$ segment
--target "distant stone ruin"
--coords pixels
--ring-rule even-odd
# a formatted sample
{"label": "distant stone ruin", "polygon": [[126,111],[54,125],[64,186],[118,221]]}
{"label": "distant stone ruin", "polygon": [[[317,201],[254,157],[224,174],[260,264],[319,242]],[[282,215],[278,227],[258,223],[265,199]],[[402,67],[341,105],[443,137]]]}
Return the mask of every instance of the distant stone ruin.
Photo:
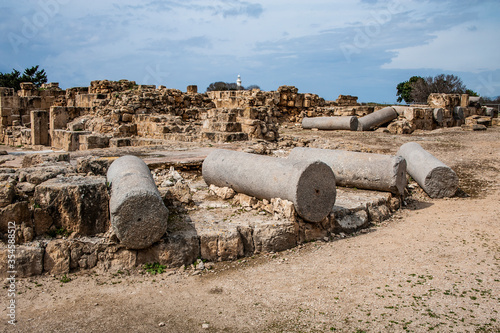
{"label": "distant stone ruin", "polygon": [[[201,94],[194,85],[188,86],[186,94],[176,89],[168,89],[164,86],[138,85],[133,81],[124,80],[114,81],[92,81],[89,87],[79,87],[62,90],[57,83],[50,83],[37,90],[32,83],[22,83],[20,91],[16,93],[13,89],[0,87],[0,142],[14,146],[49,146],[70,151],[99,148],[148,145],[171,141],[184,141],[188,142],[205,141],[224,142],[254,139],[277,140],[279,126],[283,122],[301,122],[304,117],[333,116],[353,116],[362,117],[382,108],[377,106],[360,105],[355,96],[340,95],[336,101],[326,101],[315,94],[299,93],[297,88],[292,86],[281,86],[275,91],[246,90],[230,91],[214,91]],[[472,116],[484,116],[486,110],[477,103],[470,103],[468,95],[431,94],[427,106],[394,107],[400,116],[388,126],[389,132],[396,134],[410,133],[417,129],[430,130],[440,127],[460,126],[466,124],[466,118]]]}

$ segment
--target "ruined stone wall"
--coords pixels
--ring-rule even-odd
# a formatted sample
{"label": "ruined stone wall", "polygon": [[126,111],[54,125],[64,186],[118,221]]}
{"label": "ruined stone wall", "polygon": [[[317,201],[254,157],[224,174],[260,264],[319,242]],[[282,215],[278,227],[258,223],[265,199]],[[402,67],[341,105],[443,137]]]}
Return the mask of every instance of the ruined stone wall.
{"label": "ruined stone wall", "polygon": [[[35,142],[47,142],[40,139],[40,131],[49,133],[48,144],[56,148],[76,149],[105,148],[109,146],[139,145],[172,141],[196,141],[207,140],[220,142],[255,139],[275,140],[278,136],[278,125],[284,122],[301,122],[304,117],[335,116],[364,116],[378,110],[384,106],[358,105],[356,96],[340,95],[336,101],[326,101],[315,94],[299,93],[297,88],[292,86],[281,86],[275,91],[247,90],[229,91],[216,91],[200,94],[195,86],[190,86],[187,93],[162,86],[138,85],[133,81],[123,80],[117,81],[100,80],[92,81],[89,87],[79,87],[61,90],[57,83],[46,84],[39,90],[31,83],[22,83],[22,89],[17,93],[8,88],[0,88],[0,142],[11,145],[29,145]],[[431,94],[427,105],[406,107],[390,129],[396,133],[407,133],[419,129],[429,130],[437,128],[463,125],[469,116],[484,115],[484,110],[476,103],[470,103],[468,95]],[[49,119],[46,125],[41,117],[34,128],[31,123],[33,111],[49,111]],[[438,120],[434,115],[434,109],[442,109],[443,115]],[[90,133],[90,140],[79,131]]]}

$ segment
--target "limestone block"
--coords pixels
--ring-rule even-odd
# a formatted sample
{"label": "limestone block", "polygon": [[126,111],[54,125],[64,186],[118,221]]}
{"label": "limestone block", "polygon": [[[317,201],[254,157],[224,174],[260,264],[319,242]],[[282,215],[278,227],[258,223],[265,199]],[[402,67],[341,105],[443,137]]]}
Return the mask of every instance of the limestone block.
{"label": "limestone block", "polygon": [[75,169],[68,163],[59,163],[51,165],[34,167],[21,169],[17,172],[19,181],[24,182],[25,181],[37,185],[43,182],[56,177],[59,175],[64,175],[70,173],[74,173]]}
{"label": "limestone block", "polygon": [[[16,273],[16,277],[28,277],[42,274],[43,268],[44,249],[38,243],[33,246],[16,245],[16,249],[15,253],[16,257],[15,269]],[[0,248],[0,264],[2,268],[7,267],[9,251],[8,247],[6,246]],[[0,278],[4,278],[7,277],[7,269],[0,269]]]}
{"label": "limestone block", "polygon": [[67,241],[63,240],[53,240],[48,243],[45,249],[44,260],[43,266],[45,271],[51,274],[64,274],[69,273],[70,269],[70,252],[69,247]]}
{"label": "limestone block", "polygon": [[391,215],[390,209],[385,205],[379,205],[377,206],[369,206],[368,209],[369,220],[372,222],[378,223],[383,221],[389,218]]}
{"label": "limestone block", "polygon": [[69,231],[75,232],[80,235],[93,235],[106,232],[109,228],[108,207],[108,195],[105,177],[93,176],[89,177],[75,176],[69,177],[62,177],[49,180],[36,187],[34,196],[35,202],[49,213],[54,223],[58,227],[62,227]]}
{"label": "limestone block", "polygon": [[255,253],[266,252],[277,252],[292,248],[297,245],[298,224],[288,221],[280,221],[280,223],[264,223],[255,226],[253,236]]}
{"label": "limestone block", "polygon": [[164,240],[147,249],[139,250],[137,256],[137,264],[140,265],[157,262],[168,267],[177,267],[190,264],[200,257],[200,246],[198,236],[193,231],[180,231],[178,232],[170,233]]}
{"label": "limestone block", "polygon": [[51,153],[47,154],[32,154],[24,156],[22,163],[22,167],[25,168],[39,165],[45,163],[49,163],[51,164],[59,162],[70,162],[70,154],[66,153]]}
{"label": "limestone block", "polygon": [[408,120],[404,119],[400,119],[400,120],[393,121],[392,123],[388,125],[387,130],[392,134],[409,134],[413,133],[414,129],[415,129],[413,125]]}
{"label": "limestone block", "polygon": [[14,198],[15,192],[15,182],[11,180],[12,181],[0,181],[0,208],[3,208],[11,204]]}
{"label": "limestone block", "polygon": [[124,113],[122,116],[122,121],[125,122],[132,122],[133,120],[133,115],[128,113]]}
{"label": "limestone block", "polygon": [[20,226],[24,223],[30,226],[32,225],[32,215],[29,206],[28,202],[25,201],[21,202],[17,202],[0,209],[0,233],[7,233],[8,229],[8,222],[15,222],[16,226]]}
{"label": "limestone block", "polygon": [[30,112],[31,133],[32,145],[49,145],[49,112],[42,110],[35,110]]}
{"label": "limestone block", "polygon": [[33,214],[33,218],[34,230],[36,235],[43,235],[47,233],[50,229],[53,224],[53,220],[50,214],[50,213],[43,209],[39,208],[35,208]]}
{"label": "limestone block", "polygon": [[218,187],[214,185],[210,185],[209,190],[215,195],[219,197],[224,200],[230,199],[234,197],[236,194],[236,192],[232,189],[228,187]]}
{"label": "limestone block", "polygon": [[136,266],[137,262],[137,251],[133,250],[127,249],[120,245],[115,245],[111,246],[108,246],[104,249],[98,253],[97,262],[97,266],[100,270],[104,271],[108,271],[115,272],[118,270],[132,269]]}
{"label": "limestone block", "polygon": [[109,147],[109,142],[112,136],[100,134],[90,134],[88,135],[84,135],[80,136],[80,150],[96,149],[101,148],[105,148]]}

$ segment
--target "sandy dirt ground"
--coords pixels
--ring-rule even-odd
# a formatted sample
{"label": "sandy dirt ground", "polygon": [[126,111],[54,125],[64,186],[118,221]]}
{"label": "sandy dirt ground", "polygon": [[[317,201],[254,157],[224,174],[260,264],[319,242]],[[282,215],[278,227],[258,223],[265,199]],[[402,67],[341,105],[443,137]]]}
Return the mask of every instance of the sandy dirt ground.
{"label": "sandy dirt ground", "polygon": [[395,153],[402,143],[416,141],[456,171],[460,178],[460,191],[456,197],[448,199],[430,199],[418,188],[410,189],[407,205],[391,218],[359,235],[330,242],[312,242],[281,253],[266,253],[232,262],[216,263],[212,270],[193,276],[193,270],[175,269],[158,275],[142,274],[142,270],[109,272],[89,271],[69,274],[66,278],[48,275],[22,279],[17,282],[16,326],[9,325],[6,313],[7,302],[3,301],[0,331],[5,332],[406,332],[500,332],[500,128],[491,128],[483,132],[467,132],[460,129],[450,129],[396,136],[384,133],[331,132],[325,133],[286,129],[282,135],[314,138],[312,145],[351,150]]}

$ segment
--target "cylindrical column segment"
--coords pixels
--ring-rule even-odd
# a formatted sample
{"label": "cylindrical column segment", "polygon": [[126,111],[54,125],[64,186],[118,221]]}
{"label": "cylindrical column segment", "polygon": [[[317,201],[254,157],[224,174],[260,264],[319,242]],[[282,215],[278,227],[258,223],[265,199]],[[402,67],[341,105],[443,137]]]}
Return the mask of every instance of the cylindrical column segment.
{"label": "cylindrical column segment", "polygon": [[406,178],[406,162],[403,157],[336,150],[308,148],[298,148],[293,149],[288,158],[291,159],[311,161],[319,160],[331,167],[336,177],[336,184],[339,186],[352,187],[390,192],[401,195],[403,195],[407,183]]}
{"label": "cylindrical column segment", "polygon": [[364,116],[358,119],[358,130],[363,131],[367,131],[372,129],[383,124],[390,122],[398,117],[398,113],[391,107],[387,107],[380,110],[374,112],[370,114]]}
{"label": "cylindrical column segment", "polygon": [[347,130],[356,131],[358,127],[358,121],[357,117],[353,116],[340,116],[338,117],[321,117],[307,118],[303,118],[302,123],[302,128],[307,129],[316,128],[320,130]]}
{"label": "cylindrical column segment", "polygon": [[320,222],[330,213],[335,203],[336,195],[335,176],[330,167],[319,161],[298,161],[225,150],[215,150],[207,156],[203,163],[202,170],[203,178],[208,185],[213,184],[220,187],[230,187],[236,191],[262,199],[282,198],[293,202],[298,215],[310,222]]}
{"label": "cylindrical column segment", "polygon": [[107,179],[111,187],[110,207],[111,223],[113,229],[120,242],[130,249],[142,249],[150,246],[161,238],[165,233],[167,228],[168,210],[165,206],[148,167],[140,158],[133,156],[123,156],[114,161],[110,166],[107,173]]}
{"label": "cylindrical column segment", "polygon": [[431,198],[451,197],[456,193],[458,186],[459,179],[455,172],[449,167],[425,150],[418,144],[418,143],[410,142],[401,146],[397,154],[407,160],[407,172]]}

